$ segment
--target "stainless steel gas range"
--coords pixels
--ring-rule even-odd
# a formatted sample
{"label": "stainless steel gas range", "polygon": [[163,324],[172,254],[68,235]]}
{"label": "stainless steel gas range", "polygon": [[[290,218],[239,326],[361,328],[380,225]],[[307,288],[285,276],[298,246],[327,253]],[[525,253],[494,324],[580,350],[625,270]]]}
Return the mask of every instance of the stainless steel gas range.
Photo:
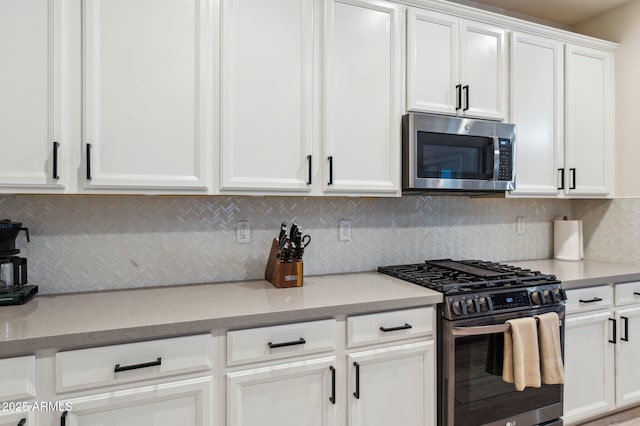
{"label": "stainless steel gas range", "polygon": [[443,293],[444,301],[439,305],[438,328],[438,424],[445,426],[476,426],[480,425],[505,426],[562,425],[563,385],[543,385],[539,388],[527,388],[519,393],[513,385],[502,381],[502,353],[507,320],[538,315],[549,312],[556,312],[560,320],[560,336],[563,354],[564,332],[565,294],[556,276],[502,264],[474,260],[460,261],[445,259],[416,264],[379,267],[378,271]]}

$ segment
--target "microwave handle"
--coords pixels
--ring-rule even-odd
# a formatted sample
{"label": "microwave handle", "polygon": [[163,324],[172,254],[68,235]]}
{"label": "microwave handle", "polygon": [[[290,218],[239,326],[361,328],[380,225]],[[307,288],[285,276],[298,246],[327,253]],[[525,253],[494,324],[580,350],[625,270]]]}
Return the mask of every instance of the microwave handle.
{"label": "microwave handle", "polygon": [[500,158],[500,147],[499,138],[497,137],[493,137],[493,180],[498,180],[499,176]]}

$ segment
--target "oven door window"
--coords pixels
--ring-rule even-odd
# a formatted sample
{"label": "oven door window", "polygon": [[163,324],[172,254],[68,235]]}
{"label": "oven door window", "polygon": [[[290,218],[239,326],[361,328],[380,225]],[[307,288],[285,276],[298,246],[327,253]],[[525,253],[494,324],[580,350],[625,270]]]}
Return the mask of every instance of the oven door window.
{"label": "oven door window", "polygon": [[493,177],[494,145],[493,138],[463,135],[458,135],[424,132],[417,132],[417,174],[419,178],[489,180]]}
{"label": "oven door window", "polygon": [[539,388],[527,388],[520,392],[516,391],[514,385],[502,381],[502,371],[503,349],[504,342],[503,333],[497,333],[478,336],[458,337],[455,341],[455,412],[454,417],[456,426],[470,426],[487,423],[512,417],[533,410],[558,403],[562,397],[562,385],[543,385]]}

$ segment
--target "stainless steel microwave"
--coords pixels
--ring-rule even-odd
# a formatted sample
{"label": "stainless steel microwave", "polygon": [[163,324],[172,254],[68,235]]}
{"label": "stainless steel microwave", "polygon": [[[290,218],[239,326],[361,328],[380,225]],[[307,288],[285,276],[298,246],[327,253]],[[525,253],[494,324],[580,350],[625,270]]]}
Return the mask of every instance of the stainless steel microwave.
{"label": "stainless steel microwave", "polygon": [[403,116],[402,129],[403,161],[402,168],[404,192],[427,190],[469,191],[506,191],[515,189],[514,151],[515,143],[515,125],[492,121],[451,117],[420,113],[410,113]]}

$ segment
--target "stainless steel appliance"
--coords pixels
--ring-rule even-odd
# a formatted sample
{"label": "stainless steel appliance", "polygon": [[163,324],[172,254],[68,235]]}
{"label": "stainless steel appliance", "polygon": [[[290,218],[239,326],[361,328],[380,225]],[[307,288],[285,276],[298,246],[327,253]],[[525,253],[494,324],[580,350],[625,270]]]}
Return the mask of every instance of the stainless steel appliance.
{"label": "stainless steel appliance", "polygon": [[430,190],[467,191],[479,191],[483,192],[515,190],[514,156],[515,138],[515,125],[497,122],[418,113],[410,113],[403,116],[402,127],[402,155],[403,192]]}
{"label": "stainless steel appliance", "polygon": [[519,393],[513,385],[502,381],[502,353],[504,332],[508,326],[506,320],[532,316],[548,312],[556,312],[560,320],[561,347],[564,348],[565,293],[555,276],[502,264],[478,261],[455,261],[445,259],[416,264],[379,267],[378,271],[443,293],[445,301],[439,306],[438,325],[438,424],[445,426],[476,426],[480,425],[503,426],[561,425],[563,409],[563,385],[543,385],[539,388],[527,388]]}
{"label": "stainless steel appliance", "polygon": [[38,291],[38,287],[34,285],[27,285],[27,258],[16,256],[21,251],[15,247],[15,241],[20,231],[26,231],[27,241],[30,241],[28,228],[22,227],[22,223],[16,222],[12,222],[8,219],[0,220],[0,306],[5,305],[23,304],[33,298]]}

